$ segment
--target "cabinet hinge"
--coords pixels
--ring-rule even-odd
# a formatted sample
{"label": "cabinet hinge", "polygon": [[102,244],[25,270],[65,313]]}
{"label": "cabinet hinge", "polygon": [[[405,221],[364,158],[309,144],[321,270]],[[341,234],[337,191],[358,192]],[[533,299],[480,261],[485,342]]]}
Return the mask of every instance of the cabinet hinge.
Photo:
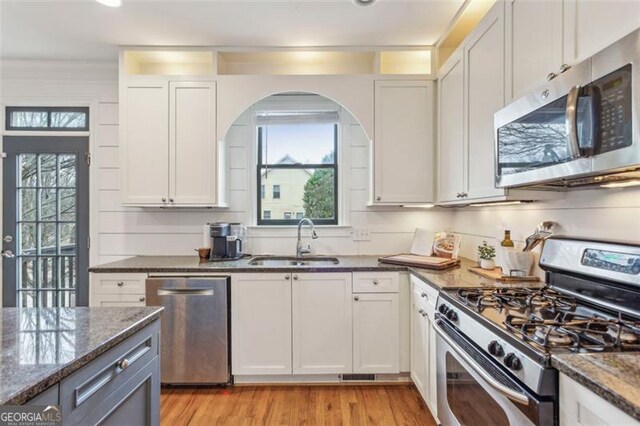
{"label": "cabinet hinge", "polygon": [[2,156],[1,154],[2,159],[3,159],[7,158],[7,154],[6,152],[2,152]]}
{"label": "cabinet hinge", "polygon": [[87,237],[87,248],[90,249],[91,247],[91,238],[89,237]]}
{"label": "cabinet hinge", "polygon": [[90,166],[91,164],[91,160],[92,158],[91,153],[87,152],[85,155],[85,159],[87,166]]}

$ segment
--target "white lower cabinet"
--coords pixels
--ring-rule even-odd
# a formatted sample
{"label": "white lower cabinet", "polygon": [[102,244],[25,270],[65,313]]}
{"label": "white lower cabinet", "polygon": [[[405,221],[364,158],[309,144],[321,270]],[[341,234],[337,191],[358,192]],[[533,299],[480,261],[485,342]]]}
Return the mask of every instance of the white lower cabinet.
{"label": "white lower cabinet", "polygon": [[437,419],[437,406],[436,389],[437,383],[435,333],[433,329],[433,323],[435,319],[436,301],[438,292],[412,275],[411,282],[412,293],[411,300],[411,378],[434,417]]}
{"label": "white lower cabinet", "polygon": [[232,331],[232,373],[238,375],[249,375],[292,374],[292,337],[291,333],[292,319],[291,305],[292,297],[291,274],[272,274],[250,273],[232,275],[231,299]]}
{"label": "white lower cabinet", "polygon": [[352,328],[351,273],[301,273],[293,275],[293,310],[293,374],[339,374],[352,372]]}
{"label": "white lower cabinet", "polygon": [[560,374],[559,383],[559,406],[560,426],[585,426],[589,425],[610,426],[621,426],[630,425],[637,426],[639,422],[593,392],[564,374]]}
{"label": "white lower cabinet", "polygon": [[91,273],[90,296],[90,306],[146,306],[145,293],[145,281],[148,274],[140,273],[103,273],[105,274]]}
{"label": "white lower cabinet", "polygon": [[353,373],[399,373],[400,367],[400,345],[399,298],[398,293],[365,293],[353,295]]}

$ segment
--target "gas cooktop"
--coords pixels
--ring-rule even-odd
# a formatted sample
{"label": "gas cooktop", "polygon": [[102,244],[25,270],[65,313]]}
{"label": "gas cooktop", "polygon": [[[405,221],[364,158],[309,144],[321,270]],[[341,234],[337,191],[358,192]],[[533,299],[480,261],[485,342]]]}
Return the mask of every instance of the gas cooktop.
{"label": "gas cooktop", "polygon": [[549,353],[566,352],[627,351],[640,350],[640,322],[623,318],[621,314],[615,316],[588,306],[582,303],[575,298],[558,292],[550,288],[533,289],[519,288],[483,288],[479,289],[460,289],[449,293],[451,298],[485,319],[506,330],[516,338],[525,342],[539,352]]}

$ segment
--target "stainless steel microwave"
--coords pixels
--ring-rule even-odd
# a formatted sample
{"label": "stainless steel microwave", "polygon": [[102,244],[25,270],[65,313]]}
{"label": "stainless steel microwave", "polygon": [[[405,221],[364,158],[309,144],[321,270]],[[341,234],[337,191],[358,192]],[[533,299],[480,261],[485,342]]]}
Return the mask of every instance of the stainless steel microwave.
{"label": "stainless steel microwave", "polygon": [[640,142],[639,138],[640,88],[640,30],[632,33],[588,59],[576,65],[549,81],[545,85],[512,103],[495,114],[495,166],[496,186],[504,188],[514,187],[551,188],[556,189],[617,184],[640,179]]}

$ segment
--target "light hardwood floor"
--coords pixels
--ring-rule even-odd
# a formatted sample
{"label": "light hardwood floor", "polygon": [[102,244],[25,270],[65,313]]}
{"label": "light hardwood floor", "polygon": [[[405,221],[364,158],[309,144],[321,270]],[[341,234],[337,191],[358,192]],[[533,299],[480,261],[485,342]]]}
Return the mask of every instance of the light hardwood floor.
{"label": "light hardwood floor", "polygon": [[179,388],[163,388],[161,398],[161,424],[165,426],[190,425],[380,425],[435,425],[434,421],[413,385],[367,386],[241,386],[224,389],[210,388],[183,389]]}

